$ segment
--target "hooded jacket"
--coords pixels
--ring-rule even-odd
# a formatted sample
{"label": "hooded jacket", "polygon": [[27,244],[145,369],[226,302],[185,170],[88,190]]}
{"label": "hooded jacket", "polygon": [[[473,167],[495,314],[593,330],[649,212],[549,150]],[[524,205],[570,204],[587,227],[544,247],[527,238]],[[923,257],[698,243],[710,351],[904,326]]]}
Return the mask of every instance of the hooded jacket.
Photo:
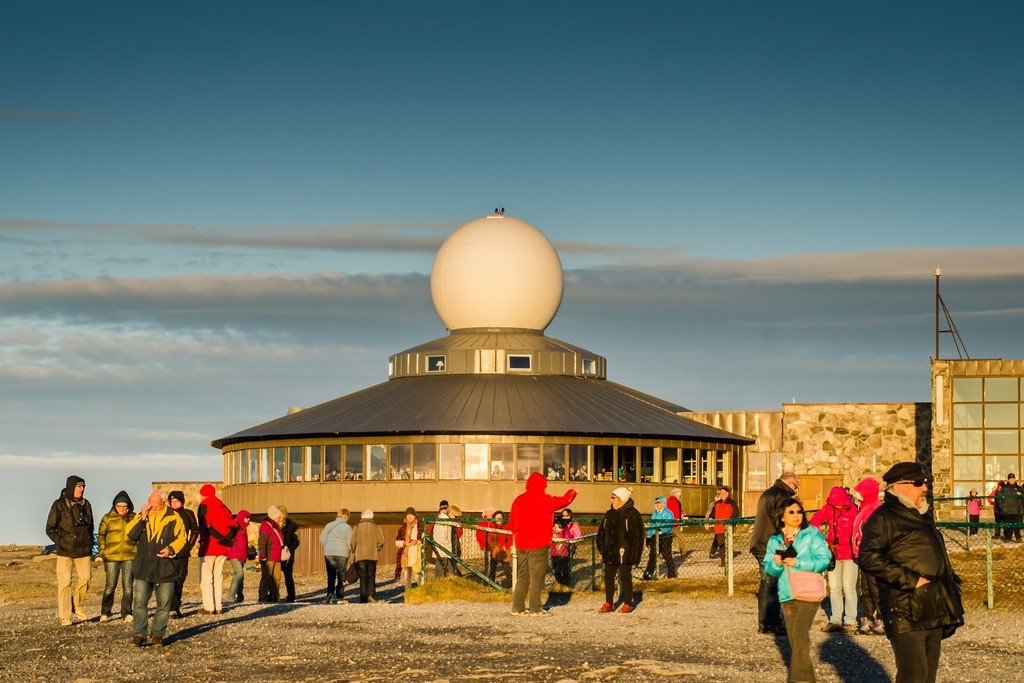
{"label": "hooded jacket", "polygon": [[545,493],[547,481],[541,473],[534,472],[527,478],[526,491],[515,499],[511,508],[508,527],[513,533],[513,542],[517,550],[529,551],[548,547],[551,541],[554,518],[554,512],[569,505],[576,498],[577,490],[571,489],[561,496],[556,497]]}
{"label": "hooded jacket", "polygon": [[582,534],[578,523],[570,519],[566,524],[556,523],[553,530],[551,549],[551,557],[569,557],[572,553],[572,544],[564,542],[556,542],[555,539],[571,540],[581,538]]}
{"label": "hooded jacket", "polygon": [[248,559],[248,550],[249,546],[248,537],[248,520],[252,514],[246,510],[241,510],[235,517],[235,521],[239,531],[236,533],[231,547],[227,556],[227,560],[236,560],[245,563]]}
{"label": "hooded jacket", "polygon": [[[827,568],[831,560],[831,554],[824,538],[815,526],[809,526],[797,532],[792,544],[796,552],[796,564],[789,571],[804,571],[820,573]],[[778,579],[778,595],[780,603],[793,600],[788,574],[785,570],[785,566],[774,562],[775,551],[786,548],[782,533],[778,533],[769,538],[763,563],[765,573]]]}
{"label": "hooded jacket", "polygon": [[91,505],[84,497],[78,501],[74,501],[74,489],[80,483],[85,483],[83,478],[72,475],[67,478],[65,487],[59,498],[53,502],[47,517],[46,528],[47,535],[56,547],[56,555],[73,558],[88,557],[92,556],[94,521]]}
{"label": "hooded jacket", "polygon": [[774,533],[774,521],[785,501],[795,495],[795,491],[779,478],[770,488],[763,492],[758,501],[754,525],[751,532],[750,551],[759,562],[763,562],[766,551],[768,540]]}
{"label": "hooded jacket", "polygon": [[198,509],[199,539],[198,556],[226,556],[234,541],[234,537],[238,530],[237,523],[226,506],[215,494],[215,488],[207,483],[199,491],[204,497]]}
{"label": "hooded jacket", "polygon": [[[105,561],[120,562],[133,560],[137,553],[137,545],[128,536],[128,525],[135,518],[134,506],[127,492],[121,491],[114,497],[110,511],[102,517],[98,529],[98,542],[99,554]],[[129,506],[124,518],[118,514],[115,507],[117,503],[125,503]]]}
{"label": "hooded jacket", "polygon": [[881,504],[879,497],[880,485],[874,477],[866,477],[853,488],[862,496],[862,501],[854,522],[854,526],[851,543],[855,559],[859,558],[859,548],[863,533],[863,527],[868,518],[876,511]]}
{"label": "hooded jacket", "polygon": [[[175,582],[178,575],[178,565],[173,558],[184,548],[186,541],[186,533],[181,517],[166,504],[159,512],[151,511],[146,520],[140,515],[136,515],[128,525],[128,537],[137,544],[138,551],[132,566],[132,574],[134,579],[152,583]],[[156,555],[167,547],[170,551],[169,557],[161,558]]]}
{"label": "hooded jacket", "polygon": [[619,509],[611,508],[607,510],[596,534],[596,545],[602,556],[603,563],[613,565],[636,565],[640,562],[644,547],[644,524],[642,516],[634,505],[634,501],[630,498]]}
{"label": "hooded jacket", "polygon": [[672,533],[672,526],[671,521],[675,519],[674,514],[667,508],[666,496],[657,496],[656,499],[662,501],[662,508],[660,512],[656,509],[652,512],[646,535],[649,539],[659,532],[663,535]]}
{"label": "hooded jacket", "polygon": [[852,560],[854,556],[852,545],[852,537],[855,520],[858,510],[850,496],[844,488],[837,486],[832,488],[824,506],[813,515],[810,521],[810,525],[818,529],[824,524],[828,525],[825,537],[829,547],[834,549],[836,560]]}
{"label": "hooded jacket", "polygon": [[[876,580],[879,592],[879,606],[888,636],[909,631],[943,627],[943,637],[949,637],[963,622],[963,610],[959,586],[960,580],[951,566],[942,535],[936,528],[931,514],[909,507],[892,492],[887,492],[882,505],[866,521],[860,546],[860,568]],[[917,582],[923,576],[930,582],[917,588]]]}

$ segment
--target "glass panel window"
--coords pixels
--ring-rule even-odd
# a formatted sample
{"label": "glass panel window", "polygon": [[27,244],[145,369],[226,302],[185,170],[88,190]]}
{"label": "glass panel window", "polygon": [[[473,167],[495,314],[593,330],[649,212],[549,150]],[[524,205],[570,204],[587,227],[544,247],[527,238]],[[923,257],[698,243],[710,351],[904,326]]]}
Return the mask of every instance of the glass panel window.
{"label": "glass panel window", "polygon": [[588,454],[589,456],[588,447],[584,445],[569,445],[569,479],[572,481],[589,481]]}
{"label": "glass panel window", "polygon": [[548,480],[555,481],[563,481],[566,479],[565,458],[565,453],[566,449],[565,445],[549,445],[543,445],[543,473]]}
{"label": "glass panel window", "polygon": [[338,445],[328,445],[324,447],[324,477],[325,481],[338,481],[342,476],[342,455],[341,457],[342,447]]}
{"label": "glass panel window", "polygon": [[426,443],[422,444],[415,444],[413,453],[414,457],[413,462],[413,478],[417,480],[431,480],[436,479],[437,461],[436,445],[431,443]]}
{"label": "glass panel window", "polygon": [[1014,402],[1018,401],[1018,380],[1016,377],[1000,378],[990,378],[985,378],[984,385],[984,399],[986,402],[995,401],[1010,401]]}
{"label": "glass panel window", "polygon": [[715,451],[704,451],[701,463],[701,472],[700,483],[703,485],[713,485],[715,482]]}
{"label": "glass panel window", "polygon": [[747,489],[751,491],[760,491],[767,489],[767,455],[763,452],[749,452],[746,457]]}
{"label": "glass panel window", "polygon": [[662,479],[664,483],[679,483],[680,479],[679,464],[679,449],[675,448],[661,448],[662,460]]}
{"label": "glass panel window", "polygon": [[427,356],[427,372],[444,372],[446,368],[446,359],[444,355]]}
{"label": "glass panel window", "polygon": [[593,468],[595,481],[612,481],[614,469],[614,446],[598,445],[594,447],[594,459]]}
{"label": "glass panel window", "polygon": [[982,398],[982,380],[979,378],[956,378],[953,383],[953,402],[981,402]]}
{"label": "glass panel window", "polygon": [[783,453],[779,452],[771,452],[769,455],[769,464],[768,481],[773,482],[781,477],[783,470]]}
{"label": "glass panel window", "polygon": [[617,477],[619,481],[626,482],[636,482],[636,462],[637,448],[632,446],[618,446],[618,464]]}
{"label": "glass panel window", "polygon": [[344,479],[347,481],[364,480],[363,463],[363,445],[354,444],[345,446],[345,466]]}
{"label": "glass panel window", "polygon": [[380,481],[386,479],[387,456],[385,445],[368,445],[366,448],[366,469],[368,480]]}
{"label": "glass panel window", "polygon": [[486,480],[488,477],[488,444],[465,444],[465,478],[468,480]]}
{"label": "glass panel window", "polygon": [[596,360],[587,358],[582,361],[583,374],[589,376],[596,375],[597,372],[596,367]]}
{"label": "glass panel window", "polygon": [[412,478],[412,447],[408,444],[398,444],[390,446],[390,461],[389,478],[396,480],[408,480]]}
{"label": "glass panel window", "polygon": [[968,479],[982,479],[982,456],[958,456],[953,459],[954,468],[953,475],[955,480]]}
{"label": "glass panel window", "polygon": [[246,451],[242,450],[236,452],[236,460],[235,483],[244,483],[246,470]]}
{"label": "glass panel window", "polygon": [[292,482],[303,481],[303,455],[301,446],[292,446],[288,448],[287,475],[287,481]]}
{"label": "glass panel window", "polygon": [[259,470],[258,453],[257,449],[251,449],[247,452],[249,456],[248,460],[249,470],[248,483],[257,483]]}
{"label": "glass panel window", "polygon": [[[975,495],[984,495],[984,487],[982,481],[956,481],[954,485],[953,494],[954,497],[961,498],[969,496],[972,490],[977,492]],[[955,505],[959,507],[966,507],[966,501],[960,500],[955,502]]]}
{"label": "glass panel window", "polygon": [[982,454],[982,434],[981,430],[954,430],[953,448],[955,454]]}
{"label": "glass panel window", "polygon": [[695,449],[688,449],[684,448],[682,456],[682,471],[683,483],[690,484],[697,484],[698,470],[698,451]]}
{"label": "glass panel window", "polygon": [[985,454],[1015,454],[1019,452],[1018,445],[1018,430],[985,430]]}
{"label": "glass panel window", "polygon": [[656,481],[655,477],[654,460],[655,451],[653,447],[640,447],[640,478],[641,482],[652,482]]}
{"label": "glass panel window", "polygon": [[440,444],[439,451],[439,463],[440,479],[449,480],[455,480],[462,479],[463,472],[462,453],[462,444]]}
{"label": "glass panel window", "polygon": [[260,483],[268,483],[270,478],[270,454],[269,449],[260,449]]}
{"label": "glass panel window", "polygon": [[715,469],[716,483],[720,486],[726,486],[730,485],[730,471],[731,453],[723,451],[718,451],[716,458]]}
{"label": "glass panel window", "polygon": [[490,444],[490,476],[492,480],[511,480],[513,477],[514,466],[513,457],[514,448],[512,444]]}
{"label": "glass panel window", "polygon": [[953,404],[953,426],[956,428],[969,428],[976,429],[982,427],[982,404]]}
{"label": "glass panel window", "polygon": [[273,461],[272,465],[273,477],[274,482],[285,482],[285,447],[274,447],[272,453]]}
{"label": "glass panel window", "polygon": [[986,456],[985,461],[985,478],[992,480],[1005,480],[1008,473],[1020,474],[1019,464],[1017,456],[996,456],[992,457]]}
{"label": "glass panel window", "polygon": [[519,444],[517,447],[517,478],[524,481],[531,473],[540,471],[540,448],[538,444]]}
{"label": "glass panel window", "polygon": [[532,357],[528,355],[508,355],[508,369],[511,371],[528,371],[532,369]]}
{"label": "glass panel window", "polygon": [[987,404],[985,406],[985,428],[1017,428],[1019,408],[1017,404]]}
{"label": "glass panel window", "polygon": [[309,481],[321,481],[321,446],[305,446],[306,468]]}

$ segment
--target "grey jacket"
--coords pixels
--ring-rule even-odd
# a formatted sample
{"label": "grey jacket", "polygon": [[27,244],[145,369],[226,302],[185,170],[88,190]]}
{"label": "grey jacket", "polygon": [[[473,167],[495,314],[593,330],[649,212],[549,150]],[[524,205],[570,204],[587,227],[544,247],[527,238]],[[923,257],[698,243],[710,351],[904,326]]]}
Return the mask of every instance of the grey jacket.
{"label": "grey jacket", "polygon": [[323,553],[325,556],[348,557],[350,552],[350,543],[353,533],[352,528],[344,518],[339,517],[325,526],[319,536],[319,541],[323,548]]}

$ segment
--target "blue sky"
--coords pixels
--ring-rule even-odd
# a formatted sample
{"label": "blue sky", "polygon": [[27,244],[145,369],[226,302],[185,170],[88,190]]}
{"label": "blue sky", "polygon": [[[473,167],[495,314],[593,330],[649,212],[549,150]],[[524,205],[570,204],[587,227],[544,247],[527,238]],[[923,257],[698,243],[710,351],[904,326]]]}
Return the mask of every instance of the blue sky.
{"label": "blue sky", "polygon": [[1017,3],[520,3],[514,4],[192,3],[88,6],[43,2],[7,8],[0,32],[0,460],[9,476],[0,491],[19,511],[11,540],[36,540],[46,507],[70,470],[87,477],[101,508],[124,486],[143,498],[147,481],[178,475],[219,476],[219,461],[208,441],[278,415],[289,405],[311,405],[382,380],[388,354],[444,333],[430,303],[427,277],[436,247],[453,228],[500,205],[542,229],[558,246],[567,272],[566,299],[549,333],[608,356],[610,377],[696,409],[773,408],[783,401],[928,400],[932,267],[943,264],[948,302],[975,357],[1022,357],[1024,252],[1020,235],[1024,172],[1022,7]]}

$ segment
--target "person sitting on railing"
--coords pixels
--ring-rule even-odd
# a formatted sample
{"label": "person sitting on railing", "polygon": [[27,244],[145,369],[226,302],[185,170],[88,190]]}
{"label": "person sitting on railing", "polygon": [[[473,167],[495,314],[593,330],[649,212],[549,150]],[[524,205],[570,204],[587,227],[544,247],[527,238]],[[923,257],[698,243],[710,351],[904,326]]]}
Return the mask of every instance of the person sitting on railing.
{"label": "person sitting on railing", "polygon": [[674,516],[667,508],[665,496],[657,496],[654,501],[654,509],[652,513],[646,534],[646,544],[648,548],[648,561],[643,576],[645,580],[657,579],[657,559],[659,554],[665,559],[668,578],[676,578],[677,574],[674,559],[672,555],[673,525]]}
{"label": "person sitting on railing", "polygon": [[566,508],[556,515],[551,547],[551,551],[553,574],[556,582],[571,589],[574,585],[572,579],[571,565],[574,552],[574,546],[570,541],[581,537],[581,532],[578,524],[574,521],[571,509]]}
{"label": "person sitting on railing", "polygon": [[[512,534],[488,533],[488,551],[490,558],[488,577],[491,581],[506,587],[511,586],[511,573],[510,566],[512,542]],[[503,512],[495,511],[493,515],[493,521],[489,524],[493,529],[505,529]],[[500,569],[503,578],[498,582],[497,573]]]}

